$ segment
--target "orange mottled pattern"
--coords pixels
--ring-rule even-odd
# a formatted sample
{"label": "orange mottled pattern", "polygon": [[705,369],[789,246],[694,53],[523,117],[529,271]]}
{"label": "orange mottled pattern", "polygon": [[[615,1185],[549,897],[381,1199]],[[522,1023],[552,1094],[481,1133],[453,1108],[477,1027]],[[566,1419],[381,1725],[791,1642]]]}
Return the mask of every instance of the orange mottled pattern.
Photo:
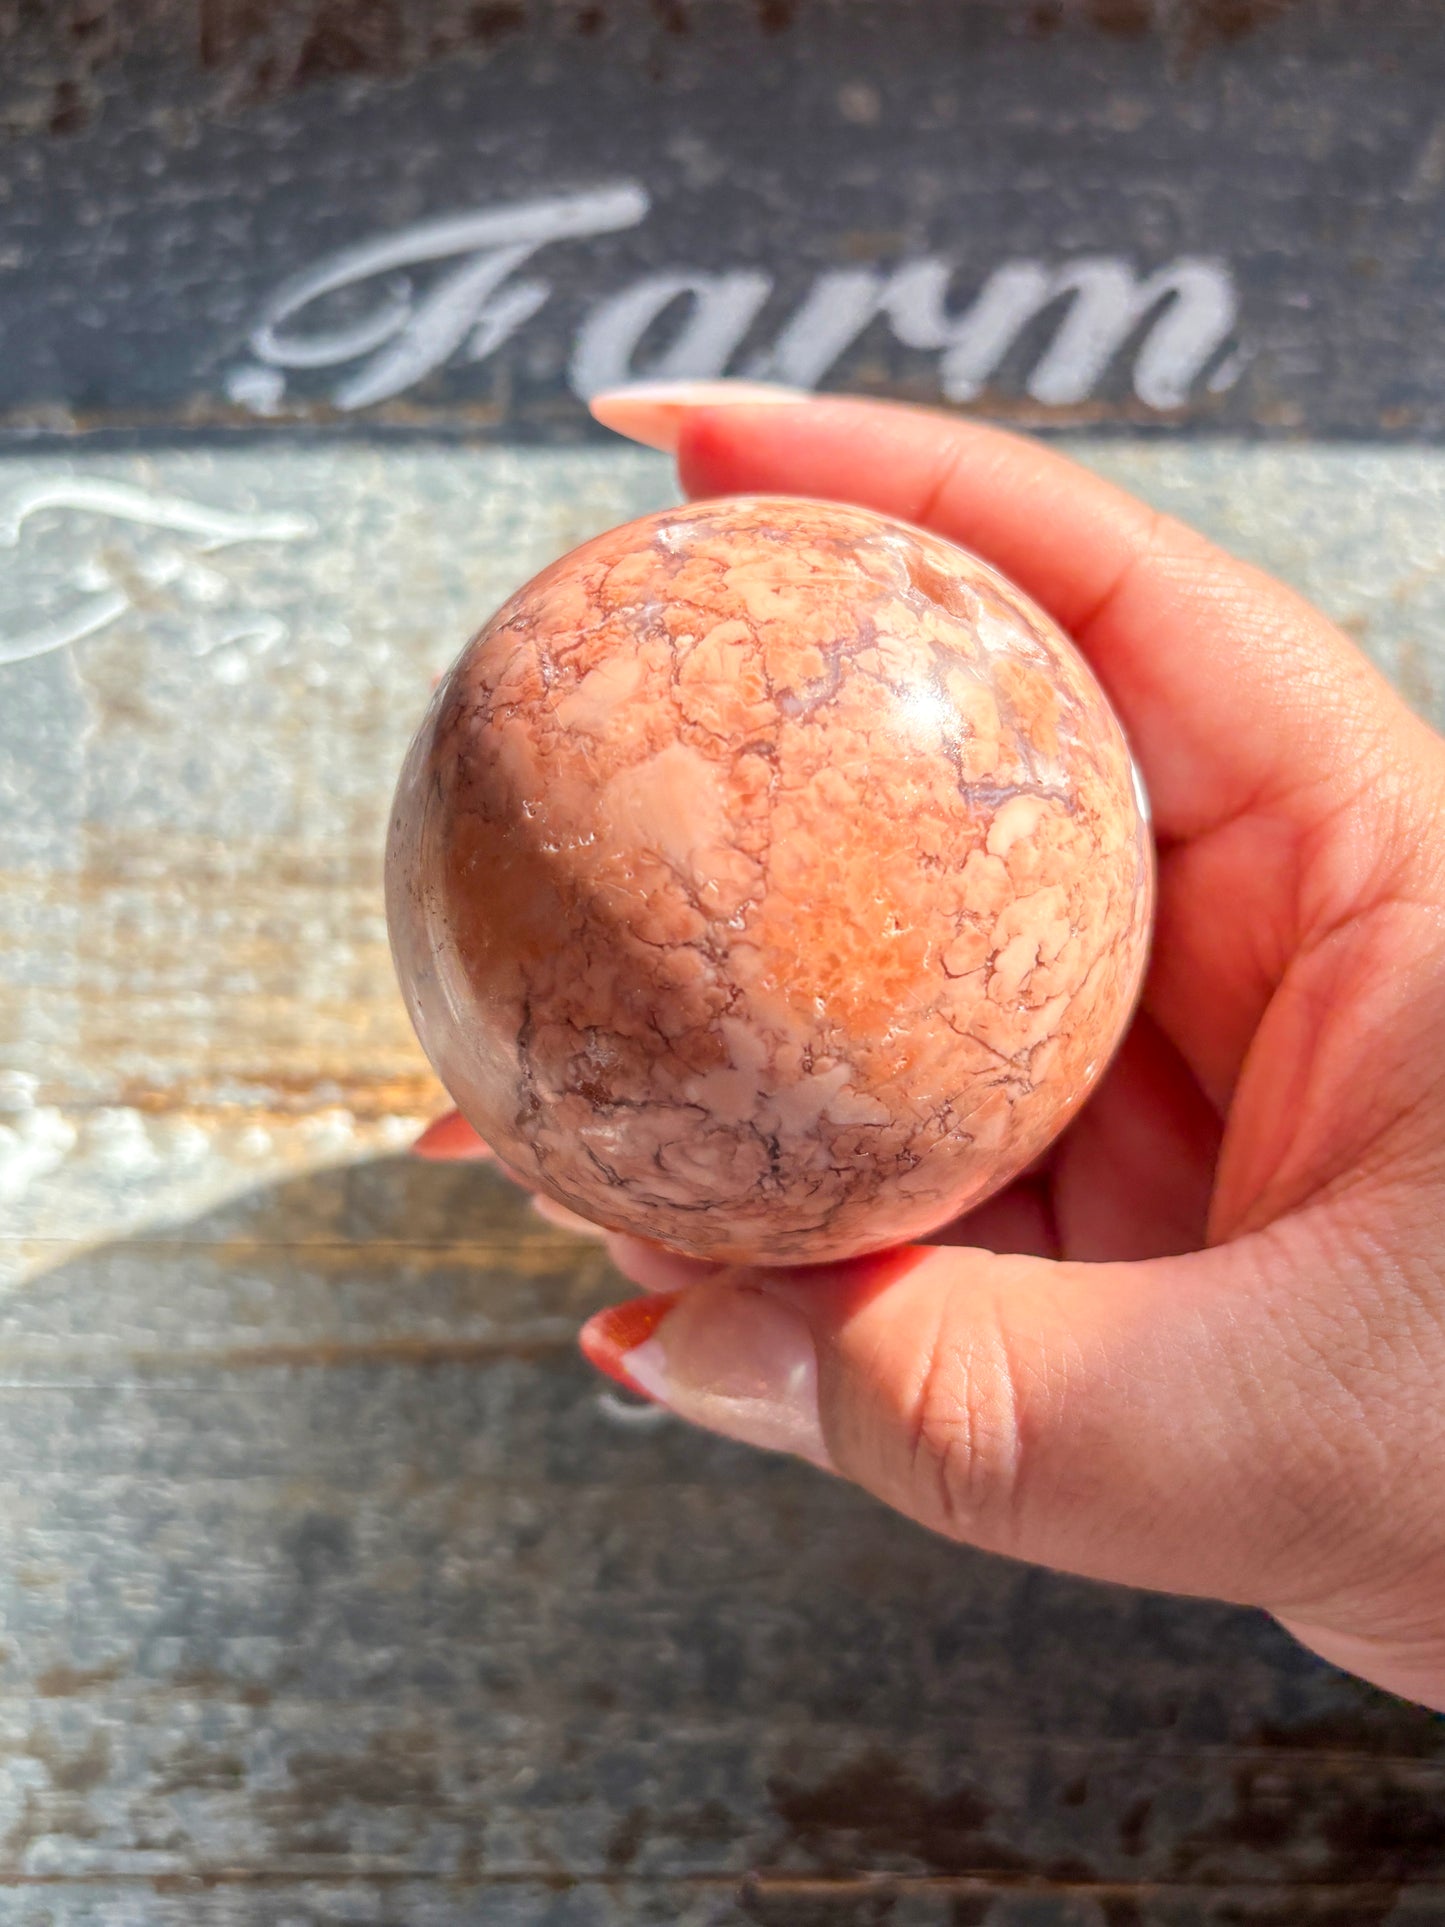
{"label": "orange mottled pattern", "polygon": [[781,499],[733,499],[670,510],[607,533],[552,566],[512,598],[469,645],[438,692],[402,774],[388,863],[389,910],[400,975],[424,1046],[465,1114],[501,1156],[554,1198],[593,1220],[716,1259],[817,1262],[920,1236],[972,1206],[1035,1158],[1086,1097],[1130,1018],[1145,961],[1154,877],[1149,835],[1124,738],[1090,670],[1051,621],[984,564],[932,536],[853,508]]}

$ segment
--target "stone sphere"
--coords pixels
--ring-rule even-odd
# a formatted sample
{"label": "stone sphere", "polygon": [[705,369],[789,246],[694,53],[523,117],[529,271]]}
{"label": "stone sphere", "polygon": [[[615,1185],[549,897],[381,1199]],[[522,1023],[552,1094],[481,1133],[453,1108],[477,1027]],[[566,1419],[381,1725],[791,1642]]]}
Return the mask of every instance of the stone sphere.
{"label": "stone sphere", "polygon": [[541,1191],[593,1221],[714,1260],[803,1264],[842,1258],[922,1236],[975,1206],[1040,1155],[1094,1086],[1133,1012],[1146,959],[1155,873],[1146,811],[1122,731],[1089,667],[1054,623],[994,570],[943,540],[870,512],[806,500],[735,497],[654,513],[589,541],[527,583],[468,644],[435,695],[399,779],[387,861],[388,912],[398,974],[422,1044],[460,1109],[498,1154]]}

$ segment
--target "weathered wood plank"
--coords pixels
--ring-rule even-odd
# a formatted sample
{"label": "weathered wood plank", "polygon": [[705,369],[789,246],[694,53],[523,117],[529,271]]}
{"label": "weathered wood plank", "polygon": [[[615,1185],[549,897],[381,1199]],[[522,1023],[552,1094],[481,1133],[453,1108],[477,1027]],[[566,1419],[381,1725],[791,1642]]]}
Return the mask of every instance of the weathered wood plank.
{"label": "weathered wood plank", "polygon": [[0,435],[284,431],[293,423],[326,431],[584,436],[583,392],[629,373],[749,373],[965,402],[1033,423],[1440,437],[1445,361],[1439,327],[1445,53],[1430,0],[621,0],[366,0],[151,0],[74,15],[66,7],[6,6],[0,85]]}
{"label": "weathered wood plank", "polygon": [[[128,607],[89,637],[0,667],[5,879],[0,898],[0,1258],[10,1285],[0,1297],[0,1919],[33,1922],[396,1922],[939,1927],[1425,1921],[1445,1904],[1445,1734],[1441,1722],[1330,1673],[1256,1616],[1074,1583],[957,1551],[803,1468],[749,1454],[622,1405],[575,1358],[576,1323],[615,1288],[595,1247],[543,1223],[491,1169],[423,1167],[397,1153],[440,1097],[405,1029],[385,952],[376,884],[390,777],[431,675],[482,611],[557,547],[666,495],[666,468],[643,457],[292,450],[4,465],[0,501],[101,480],[307,528],[198,556],[179,533],[62,504],[27,521],[0,638],[122,582]],[[1088,448],[1090,459],[1283,571],[1345,619],[1423,709],[1440,716],[1445,659],[1445,458],[1401,451]]]}
{"label": "weathered wood plank", "polygon": [[[1094,1909],[1132,1893],[1158,1918],[1228,1918],[1222,1889],[1272,1908],[1280,1890],[1445,1881],[1445,1741],[1439,1721],[1334,1676],[1253,1616],[1065,1581],[952,1549],[812,1472],[667,1425],[641,1435],[612,1421],[570,1345],[568,1325],[606,1280],[556,1274],[560,1300],[498,1355],[349,1359],[344,1267],[334,1273],[336,1351],[283,1367],[215,1358],[213,1288],[235,1261],[219,1230],[258,1219],[255,1199],[173,1235],[77,1256],[10,1302],[66,1333],[100,1325],[113,1290],[112,1355],[93,1343],[90,1380],[53,1372],[0,1393],[0,1640],[0,1880],[213,1877],[240,1902],[344,1874],[374,1901],[408,1878],[535,1896],[535,1881],[577,1882],[579,1920],[606,1920],[618,1875],[639,1879],[642,1908],[710,1904],[732,1919],[732,1889],[753,1869],[770,1877],[745,1906],[858,1906],[861,1875],[929,1878],[908,1905],[978,1899]],[[393,1162],[317,1176],[314,1217],[361,1276],[377,1276],[376,1252],[471,1188],[466,1231],[503,1196],[494,1177]],[[497,1288],[521,1304],[529,1270],[496,1254],[466,1306]],[[194,1326],[205,1341],[188,1361],[159,1353],[153,1335]],[[279,1223],[308,1213],[299,1179],[275,1206]]]}
{"label": "weathered wood plank", "polygon": [[[0,655],[41,633],[36,611],[73,628],[103,582],[121,606],[87,638],[0,667],[0,794],[6,798],[0,893],[0,1163],[9,1195],[0,1235],[15,1240],[96,1235],[184,1211],[285,1171],[396,1148],[439,1100],[394,993],[376,882],[391,778],[431,677],[520,576],[591,530],[666,499],[667,467],[640,454],[289,449],[281,458],[242,452],[8,462],[0,473],[0,516],[23,522],[18,563],[0,582]],[[1445,460],[1426,451],[1090,446],[1088,459],[1279,571],[1338,615],[1428,715],[1445,718]],[[271,531],[209,550],[205,537],[151,525],[179,499]],[[140,493],[98,498],[96,484]]]}

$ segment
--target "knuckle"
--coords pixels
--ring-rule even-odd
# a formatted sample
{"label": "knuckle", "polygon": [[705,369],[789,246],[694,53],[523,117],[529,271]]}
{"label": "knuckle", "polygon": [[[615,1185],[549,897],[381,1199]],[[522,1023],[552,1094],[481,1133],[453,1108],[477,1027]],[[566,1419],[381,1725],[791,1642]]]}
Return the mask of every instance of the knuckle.
{"label": "knuckle", "polygon": [[910,1483],[923,1516],[953,1536],[1003,1552],[1016,1544],[1024,1479],[1024,1387],[997,1307],[987,1301],[970,1303],[966,1312],[945,1305],[924,1355],[909,1417]]}

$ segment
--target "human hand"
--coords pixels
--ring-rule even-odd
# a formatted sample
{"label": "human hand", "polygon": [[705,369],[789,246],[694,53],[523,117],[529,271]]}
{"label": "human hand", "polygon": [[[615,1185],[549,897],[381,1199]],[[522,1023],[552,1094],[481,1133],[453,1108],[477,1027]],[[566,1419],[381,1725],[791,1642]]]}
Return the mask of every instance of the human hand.
{"label": "human hand", "polygon": [[608,424],[676,451],[689,495],[752,491],[843,498],[931,527],[994,563],[1056,617],[1093,663],[1127,729],[1153,801],[1160,862],[1155,952],[1141,1012],[1102,1086],[1040,1167],[928,1246],[794,1272],[712,1268],[630,1239],[612,1240],[617,1264],[652,1295],[600,1314],[582,1336],[592,1360],[694,1423],[827,1465],[931,1528],[990,1550],[1114,1581],[1264,1606],[1318,1653],[1388,1688],[1445,1708],[1445,1419],[1445,1263],[1439,1255],[1445,1156],[1445,744],[1412,715],[1340,632],[1286,589],[1054,453],[1006,434],[921,411],[838,399],[773,405],[710,387],[695,395],[626,390],[596,405]]}

